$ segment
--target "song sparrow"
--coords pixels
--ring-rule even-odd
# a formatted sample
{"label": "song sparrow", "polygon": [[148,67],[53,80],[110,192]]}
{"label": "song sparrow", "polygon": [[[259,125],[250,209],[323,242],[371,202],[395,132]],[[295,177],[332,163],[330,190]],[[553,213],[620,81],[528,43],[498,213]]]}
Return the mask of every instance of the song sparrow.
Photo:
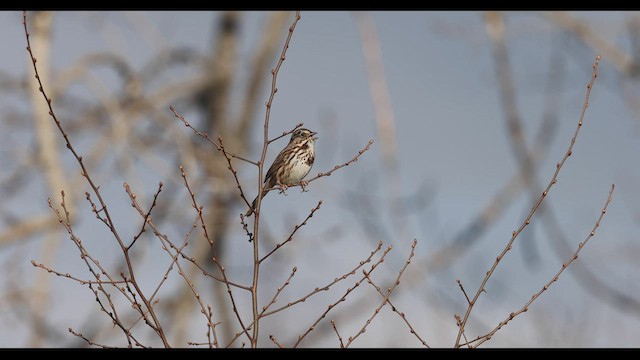
{"label": "song sparrow", "polygon": [[[285,190],[288,185],[300,183],[303,187],[307,184],[301,180],[309,173],[314,161],[314,141],[318,138],[314,137],[317,133],[304,128],[299,128],[293,132],[288,144],[277,156],[267,172],[265,178],[261,197],[263,197],[268,193],[269,189],[277,185],[282,186]],[[256,195],[251,207],[244,215],[249,216],[254,212],[258,199]]]}

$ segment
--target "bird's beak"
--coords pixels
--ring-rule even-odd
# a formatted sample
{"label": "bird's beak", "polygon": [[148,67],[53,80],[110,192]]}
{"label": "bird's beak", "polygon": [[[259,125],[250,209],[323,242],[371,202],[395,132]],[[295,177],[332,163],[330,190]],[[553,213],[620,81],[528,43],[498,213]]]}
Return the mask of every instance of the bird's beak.
{"label": "bird's beak", "polygon": [[314,136],[318,133],[316,132],[311,132],[311,135],[315,141],[317,139],[319,138]]}

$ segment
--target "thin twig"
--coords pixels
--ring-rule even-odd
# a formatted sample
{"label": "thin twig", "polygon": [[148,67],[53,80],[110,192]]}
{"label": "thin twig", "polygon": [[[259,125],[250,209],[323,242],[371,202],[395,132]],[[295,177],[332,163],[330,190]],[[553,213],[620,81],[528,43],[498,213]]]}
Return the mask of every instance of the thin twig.
{"label": "thin twig", "polygon": [[501,322],[492,330],[490,332],[462,345],[473,345],[473,347],[477,347],[489,339],[499,330],[517,316],[527,311],[530,305],[556,282],[564,271],[577,259],[580,252],[595,234],[603,218],[612,199],[612,195],[615,188],[615,184],[613,184],[609,192],[604,206],[601,211],[599,216],[592,229],[583,242],[579,243],[577,249],[567,261],[563,263],[561,267],[551,280],[546,283],[538,292],[534,294],[528,302],[518,310],[514,312],[511,312],[507,318]]}
{"label": "thin twig", "polygon": [[81,173],[86,179],[100,203],[110,230],[118,243],[123,253],[128,271],[129,281],[133,285],[148,311],[153,319],[153,324],[150,322],[146,322],[156,333],[163,343],[165,347],[170,347],[161,325],[154,311],[152,306],[139,287],[134,274],[133,268],[128,251],[113,222],[109,212],[97,185],[92,180],[82,158],[73,147],[68,136],[54,112],[51,98],[47,95],[40,77],[36,64],[37,61],[32,51],[27,24],[26,11],[23,11],[23,25],[27,43],[27,47],[33,67],[36,79],[39,85],[39,90],[47,104],[49,110],[49,114],[54,121],[57,127],[64,139],[67,147],[71,152],[81,167]]}
{"label": "thin twig", "polygon": [[[210,305],[208,305],[207,308],[208,309],[207,314],[208,319],[207,328],[208,328],[207,333],[207,338],[209,343],[209,347],[212,348],[214,347],[217,348],[219,347],[219,343],[215,327],[219,324],[221,323],[217,323],[213,322],[212,318],[213,314],[212,313],[212,309]],[[213,344],[211,341],[211,337],[213,337]]]}
{"label": "thin twig", "polygon": [[292,240],[294,235],[297,231],[299,229],[304,226],[311,217],[313,217],[314,213],[318,210],[319,210],[322,204],[322,201],[319,201],[317,206],[316,207],[312,209],[310,213],[300,225],[295,225],[294,229],[286,240],[281,243],[278,243],[273,250],[272,250],[260,259],[259,262],[260,263],[270,256],[284,245]]}
{"label": "thin twig", "polygon": [[327,308],[313,324],[302,334],[298,338],[296,342],[293,347],[296,348],[307,335],[314,330],[320,321],[326,317],[329,312],[333,309],[340,303],[346,300],[346,297],[354,290],[364,281],[366,280],[367,276],[377,268],[377,266],[383,262],[385,257],[391,250],[393,246],[389,246],[383,253],[378,261],[373,264],[369,270],[370,271],[363,270],[364,276],[359,279],[353,286],[348,288],[344,294],[336,301],[330,304]]}
{"label": "thin twig", "polygon": [[203,234],[209,243],[214,254],[213,261],[220,271],[223,278],[223,282],[227,289],[234,313],[243,331],[247,336],[249,340],[253,342],[251,335],[245,330],[247,329],[237,309],[236,302],[231,289],[229,280],[228,280],[224,266],[219,262],[217,253],[213,241],[209,236],[203,214],[203,207],[198,205],[194,193],[191,189],[187,179],[183,165],[180,166],[181,175],[183,178],[185,186],[189,193],[192,201],[192,206],[197,212],[203,232]]}
{"label": "thin twig", "polygon": [[[336,278],[328,284],[322,287],[317,287],[311,292],[295,301],[287,303],[287,304],[279,308],[270,311],[264,314],[263,317],[269,316],[284,310],[297,304],[305,301],[312,296],[322,291],[328,291],[330,287],[339,282],[347,278],[352,275],[355,275],[356,271],[371,261],[374,255],[379,251],[380,251],[383,244],[381,240],[374,251],[372,251],[367,259],[363,261],[360,261],[358,265],[353,269],[340,277]],[[389,251],[388,248],[385,253]]]}
{"label": "thin twig", "polygon": [[116,281],[92,280],[86,280],[80,279],[74,276],[69,273],[62,273],[55,270],[49,268],[43,264],[37,262],[33,260],[31,262],[33,266],[43,269],[50,273],[52,273],[60,277],[68,278],[69,279],[74,280],[82,285],[91,284],[102,284],[100,285],[108,284],[112,285],[117,284],[122,284],[126,282],[126,280]]}
{"label": "thin twig", "polygon": [[105,345],[93,342],[80,333],[75,331],[71,328],[68,328],[69,332],[73,334],[73,335],[82,339],[92,346],[96,346],[105,349],[111,349],[116,348],[116,347]]}
{"label": "thin twig", "polygon": [[159,195],[162,190],[163,184],[164,183],[160,182],[158,188],[157,192],[154,194],[153,201],[147,213],[144,217],[143,219],[143,223],[140,230],[137,235],[135,235],[132,242],[127,248],[127,250],[129,250],[146,229],[145,229],[147,221],[149,218],[153,209],[156,205],[157,203],[157,199]]}
{"label": "thin twig", "polygon": [[[414,239],[411,249],[410,254],[406,261],[404,265],[399,272],[397,277],[394,282],[392,286],[388,288],[386,294],[384,294],[383,299],[380,305],[376,308],[371,316],[367,320],[361,329],[353,336],[349,337],[348,341],[345,345],[345,347],[349,347],[351,343],[366,331],[366,328],[380,312],[383,307],[389,302],[389,298],[391,294],[400,283],[400,279],[408,266],[410,264],[411,260],[415,254],[415,248],[417,244],[417,240]],[[364,273],[366,279],[370,280],[369,274],[363,270],[363,275]]]}
{"label": "thin twig", "polygon": [[[93,275],[97,282],[97,291],[90,282],[88,285],[90,289],[94,294],[101,310],[111,318],[112,322],[122,330],[130,347],[132,345],[131,340],[137,342],[128,329],[122,324],[117,311],[111,299],[111,295],[106,290],[101,281],[101,275],[106,276],[111,284],[118,282],[113,279],[109,273],[103,268],[97,260],[86,251],[82,242],[75,234],[72,227],[69,216],[69,212],[66,207],[65,192],[61,190],[61,207],[65,214],[65,219],[63,219],[59,209],[53,207],[51,198],[48,199],[48,205],[55,213],[58,219],[59,223],[63,225],[69,234],[71,239],[79,250],[81,259],[83,260],[89,271]],[[123,288],[116,286],[115,287],[129,302],[133,304],[134,300],[127,294]],[[99,293],[103,293],[107,300],[110,311],[100,299]],[[92,264],[98,268],[99,272],[94,269]]]}
{"label": "thin twig", "polygon": [[[188,235],[185,239],[181,248],[179,249],[170,241],[168,237],[160,232],[149,216],[146,221],[153,230],[155,235],[162,242],[164,250],[171,256],[172,260],[170,267],[174,264],[178,267],[178,273],[184,280],[193,294],[201,308],[201,313],[210,320],[207,316],[207,311],[199,293],[196,289],[194,284],[188,277],[181,265],[177,260],[182,251],[188,244]],[[124,186],[133,206],[141,216],[145,216],[145,213],[137,201],[136,196],[131,190],[129,185],[125,182]],[[166,274],[152,295],[154,296],[159,288],[163,283],[166,278]],[[231,289],[230,288],[228,282],[224,281],[230,294]],[[171,248],[176,250],[175,254],[171,253]],[[237,314],[239,322],[242,324],[239,314]],[[214,322],[209,322],[210,326],[214,327]],[[200,212],[198,215],[199,220],[202,221]],[[237,312],[234,304],[234,310]]]}
{"label": "thin twig", "polygon": [[[287,185],[286,188],[290,188],[298,186],[305,186],[310,183],[322,177],[329,176],[335,171],[339,169],[349,165],[354,162],[356,162],[363,153],[369,150],[370,146],[373,144],[374,140],[369,140],[367,144],[363,149],[359,150],[358,154],[353,158],[342,164],[334,166],[331,170],[324,172],[319,173],[315,176],[307,180],[304,180],[297,183]],[[283,193],[285,189],[281,185],[277,185],[270,188],[264,189],[264,191],[269,191],[278,189]]]}
{"label": "thin twig", "polygon": [[279,140],[279,139],[288,135],[292,133],[297,129],[304,125],[304,123],[299,123],[295,125],[294,128],[288,131],[283,132],[282,134],[268,141],[267,143],[270,144],[275,141]]}
{"label": "thin twig", "polygon": [[[342,164],[334,166],[331,170],[324,172],[319,172],[316,176],[304,181],[308,184],[322,177],[329,176],[335,171],[339,169],[347,166],[357,161],[362,154],[369,150],[370,146],[375,142],[373,140],[369,140],[367,144],[363,149],[359,150],[357,155],[353,158],[346,162]],[[288,189],[289,188],[297,186],[300,186],[300,182],[296,184],[287,185]]]}
{"label": "thin twig", "polygon": [[456,279],[457,284],[458,282],[459,287],[461,290],[466,299],[468,304],[472,303],[471,302],[462,284],[460,279]]}
{"label": "thin twig", "polygon": [[219,149],[223,154],[228,164],[228,170],[232,173],[238,189],[239,190],[241,199],[243,200],[245,204],[249,207],[251,206],[249,202],[246,198],[243,191],[237,175],[237,171],[233,168],[233,166],[231,162],[230,154],[228,153],[224,147],[222,137],[218,136],[218,140],[220,144]]}
{"label": "thin twig", "polygon": [[341,348],[345,348],[345,346],[343,342],[343,340],[338,330],[334,320],[331,320],[331,325],[338,338],[340,345]]}
{"label": "thin twig", "polygon": [[[301,17],[299,11],[297,11],[284,44],[280,57],[275,67],[271,70],[272,78],[270,95],[268,100],[265,104],[266,108],[264,123],[263,142],[262,150],[260,160],[258,163],[258,194],[263,194],[263,183],[262,183],[264,168],[264,163],[269,142],[268,130],[271,110],[274,98],[277,91],[277,77],[280,69],[286,57],[286,53],[293,34],[297,24]],[[259,325],[258,294],[258,287],[260,263],[259,248],[259,224],[262,196],[258,196],[255,209],[254,226],[253,232],[254,236],[253,241],[253,274],[252,291],[253,329],[252,339],[251,344],[252,348],[256,348],[258,344]]]}
{"label": "thin twig", "polygon": [[556,165],[556,169],[546,188],[533,206],[530,212],[518,229],[512,233],[512,237],[486,274],[481,284],[473,298],[469,303],[464,316],[460,324],[458,334],[456,338],[455,346],[457,349],[461,345],[460,341],[470,314],[473,308],[481,294],[485,289],[486,284],[500,262],[506,254],[512,247],[513,243],[517,237],[530,222],[533,215],[540,206],[548,194],[552,186],[556,184],[558,174],[565,162],[572,153],[572,150],[582,126],[585,113],[588,106],[590,93],[597,76],[597,68],[601,58],[598,54],[594,60],[592,78],[587,86],[587,90],[581,112],[576,129],[572,138],[569,146],[562,160]]}
{"label": "thin twig", "polygon": [[[182,246],[178,249],[171,241],[167,241],[170,247],[176,250],[175,256],[171,254],[170,250],[166,248],[165,239],[161,238],[160,239],[166,252],[172,257],[172,261],[161,280],[154,291],[150,297],[150,300],[153,300],[161,287],[168,278],[168,274],[169,275],[173,268],[173,264],[177,263],[178,255],[182,255],[182,252],[186,247],[189,243],[189,239],[192,233],[197,226],[199,219],[196,219],[190,229],[187,233],[183,242]],[[182,271],[182,269],[179,270]]]}
{"label": "thin twig", "polygon": [[[211,139],[207,132],[201,132],[196,129],[187,121],[186,121],[184,117],[178,113],[176,109],[172,106],[169,107],[172,112],[173,112],[174,116],[180,120],[184,125],[192,130],[196,134],[202,137],[212,144],[218,151],[222,151],[221,146]],[[239,160],[252,164],[257,166],[258,164],[254,161],[249,160],[245,158],[229,152],[227,152],[228,155]]]}
{"label": "thin twig", "polygon": [[[424,346],[428,348],[430,347],[426,342],[416,331],[410,323],[406,317],[404,312],[399,311],[397,307],[392,303],[390,299],[387,299],[387,303],[391,306],[392,310],[398,314],[403,320],[408,327],[410,331]],[[383,298],[386,296],[379,286],[376,285],[372,280],[369,275],[366,276],[368,284],[372,285]]]}
{"label": "thin twig", "polygon": [[[455,314],[454,317],[455,321],[456,319],[456,324],[458,327],[459,328],[461,327],[462,321],[461,317],[457,314]],[[462,335],[466,343],[468,344],[468,340],[463,328]],[[469,348],[471,348],[470,344],[466,346]]]}
{"label": "thin twig", "polygon": [[199,263],[198,263],[194,257],[190,257],[183,253],[178,254],[184,259],[190,262],[195,266],[201,271],[203,275],[211,278],[219,282],[223,283],[228,282],[229,285],[243,290],[249,291],[252,289],[248,286],[244,285],[227,280],[210,273]]}
{"label": "thin twig", "polygon": [[279,343],[275,337],[276,336],[270,335],[269,336],[270,340],[280,348],[285,348],[285,346],[283,344]]}
{"label": "thin twig", "polygon": [[[262,318],[279,312],[289,308],[297,304],[304,302],[309,298],[318,293],[324,291],[328,291],[330,287],[339,282],[346,279],[352,275],[355,275],[356,271],[365,265],[371,262],[373,256],[381,250],[383,244],[381,240],[377,246],[370,254],[365,260],[360,261],[358,265],[354,268],[348,272],[336,278],[328,284],[322,287],[318,287],[306,295],[296,301],[290,302],[283,306],[277,309],[268,312],[268,306],[267,309],[260,313],[260,318]],[[238,331],[235,335],[227,345],[226,347],[230,347],[235,341],[243,333]],[[249,325],[250,329],[253,323]]]}
{"label": "thin twig", "polygon": [[291,274],[289,276],[282,286],[279,286],[276,291],[276,292],[271,300],[267,305],[263,306],[262,311],[260,315],[262,316],[269,308],[272,305],[277,301],[277,298],[284,289],[289,285],[291,280],[297,271],[297,267],[293,267]]}

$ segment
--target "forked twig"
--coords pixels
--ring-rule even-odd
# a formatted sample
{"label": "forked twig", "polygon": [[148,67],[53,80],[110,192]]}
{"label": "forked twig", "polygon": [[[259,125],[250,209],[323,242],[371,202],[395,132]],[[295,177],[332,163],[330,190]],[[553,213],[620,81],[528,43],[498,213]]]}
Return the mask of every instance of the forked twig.
{"label": "forked twig", "polygon": [[[277,91],[277,78],[281,67],[286,58],[286,54],[292,37],[297,24],[301,18],[300,11],[296,11],[294,19],[290,27],[280,56],[275,66],[271,71],[272,77],[271,86],[271,90],[268,101],[265,104],[266,108],[263,129],[263,144],[260,159],[258,163],[258,194],[263,194],[264,163],[269,143],[268,132],[271,110],[274,98]],[[257,347],[258,341],[260,315],[258,307],[258,291],[260,263],[259,248],[259,225],[262,196],[258,196],[255,209],[255,214],[253,228],[253,273],[251,297],[252,305],[252,315],[253,321],[251,346],[253,348]]]}
{"label": "forked twig", "polygon": [[[323,291],[328,291],[330,287],[343,280],[355,274],[358,269],[371,262],[373,256],[381,250],[383,244],[381,240],[377,246],[369,255],[365,260],[360,261],[356,267],[336,278],[328,284],[322,287],[317,287],[311,292],[295,301],[286,304],[274,310],[268,311],[269,306],[259,314],[260,318],[266,317],[287,309],[300,303],[304,302],[311,297]],[[238,332],[225,347],[230,347],[243,332]],[[246,328],[250,329],[253,323]]]}
{"label": "forked twig", "polygon": [[[296,301],[290,302],[283,306],[274,310],[269,311],[264,314],[263,317],[269,316],[284,310],[295,305],[305,301],[312,296],[322,291],[328,291],[330,287],[339,282],[347,278],[352,275],[355,275],[355,272],[366,264],[370,262],[375,254],[381,249],[383,243],[380,241],[375,249],[371,252],[369,256],[366,260],[362,261],[353,269],[349,272],[345,274],[340,277],[336,278],[328,284],[322,287],[317,287],[312,291],[306,295]],[[385,255],[389,250],[388,248],[385,252]]]}
{"label": "forked twig", "polygon": [[[218,151],[222,152],[222,148],[221,145],[212,140],[209,135],[205,132],[201,132],[195,128],[181,115],[177,111],[173,106],[169,106],[170,110],[173,112],[174,116],[180,120],[186,127],[190,128],[193,132],[199,136],[203,137],[205,139],[215,147]],[[230,156],[237,159],[257,166],[258,164],[254,161],[249,160],[245,158],[229,152],[225,152]]]}
{"label": "forked twig", "polygon": [[326,317],[328,313],[340,303],[346,300],[346,297],[354,290],[364,281],[366,280],[367,276],[373,272],[377,267],[377,266],[383,262],[385,257],[391,250],[393,246],[389,246],[383,253],[378,261],[375,262],[368,271],[363,270],[364,276],[359,279],[353,286],[348,288],[344,294],[336,301],[330,304],[327,308],[313,324],[302,334],[298,338],[296,342],[293,346],[295,349],[307,335],[314,330],[320,321]]}
{"label": "forked twig", "polygon": [[[398,314],[403,320],[408,327],[410,331],[410,333],[414,335],[423,345],[428,348],[430,347],[424,339],[418,334],[414,328],[410,323],[406,317],[405,313],[398,310],[398,309],[392,302],[388,297],[386,302],[390,305],[392,310]],[[386,296],[379,286],[376,285],[372,280],[368,274],[367,276],[367,282],[374,287],[377,291],[383,298]]]}
{"label": "forked twig", "polygon": [[[153,322],[146,320],[148,325],[152,328],[161,340],[166,348],[170,347],[162,327],[150,301],[145,297],[136,280],[129,253],[112,220],[109,212],[97,185],[92,180],[82,158],[73,147],[68,136],[54,112],[51,98],[47,95],[39,75],[37,65],[37,60],[34,55],[31,46],[27,24],[26,11],[23,11],[23,26],[27,44],[26,48],[29,54],[37,82],[39,86],[39,90],[47,104],[49,110],[49,114],[55,123],[58,129],[65,140],[66,146],[73,155],[80,166],[82,171],[81,174],[87,181],[99,201],[101,206],[101,210],[104,214],[105,223],[109,228],[121,249],[125,258],[129,279],[129,283],[134,287],[136,292],[139,296],[153,320]],[[126,333],[128,339],[130,334]],[[131,303],[135,306],[136,303]]]}
{"label": "forked twig", "polygon": [[558,280],[561,274],[570,266],[573,261],[577,260],[579,253],[595,234],[603,218],[612,199],[612,195],[615,188],[615,184],[613,184],[609,192],[604,206],[600,213],[600,214],[592,229],[583,242],[579,243],[577,249],[567,261],[563,263],[561,267],[551,280],[546,283],[538,292],[533,295],[528,302],[518,310],[514,312],[511,312],[507,318],[498,324],[495,328],[485,335],[479,336],[476,339],[469,341],[461,345],[473,345],[473,347],[477,347],[486,341],[490,339],[493,335],[517,316],[527,311],[530,305]]}
{"label": "forked twig", "polygon": [[[404,265],[399,272],[397,277],[394,282],[392,286],[388,288],[386,294],[383,295],[383,300],[380,305],[376,308],[371,316],[367,320],[361,329],[353,336],[348,338],[348,341],[345,345],[345,347],[349,347],[353,341],[366,331],[366,328],[372,321],[380,312],[383,307],[389,302],[389,298],[391,294],[400,283],[400,279],[408,266],[410,264],[411,260],[415,254],[415,248],[417,244],[417,240],[414,239],[413,243],[411,247],[411,252]],[[366,279],[371,280],[368,273],[363,270],[363,275],[364,273]]]}
{"label": "forked twig", "polygon": [[[127,248],[128,251],[135,243],[140,236],[145,232],[146,228],[147,221],[150,217],[152,211],[155,206],[156,206],[158,197],[161,191],[162,191],[163,183],[161,182],[160,181],[157,192],[154,194],[153,201],[148,211],[144,216],[143,219],[143,223],[140,230],[137,235],[135,235],[132,242]],[[88,198],[88,193],[87,196]]]}
{"label": "forked twig", "polygon": [[454,346],[457,348],[461,346],[461,338],[466,324],[469,318],[469,316],[482,292],[485,291],[485,287],[488,281],[500,262],[506,254],[512,247],[512,245],[517,237],[530,222],[533,215],[540,206],[548,194],[552,186],[557,183],[557,177],[560,170],[565,162],[572,153],[572,150],[582,126],[585,113],[589,103],[589,97],[594,83],[597,77],[597,69],[601,58],[598,54],[593,65],[593,71],[591,80],[587,86],[587,90],[581,113],[575,131],[568,148],[562,160],[556,165],[556,169],[552,177],[547,186],[532,208],[528,215],[518,229],[512,233],[512,236],[508,243],[487,272],[481,284],[473,298],[470,301],[464,316],[459,324],[459,329]]}
{"label": "forked twig", "polygon": [[259,260],[259,263],[261,263],[284,245],[292,240],[294,235],[297,231],[299,229],[304,226],[311,217],[313,217],[314,213],[318,210],[319,210],[322,204],[322,201],[319,201],[317,206],[316,207],[312,209],[310,213],[300,225],[295,225],[294,229],[286,240],[281,243],[278,243],[273,250],[272,250],[264,256]]}

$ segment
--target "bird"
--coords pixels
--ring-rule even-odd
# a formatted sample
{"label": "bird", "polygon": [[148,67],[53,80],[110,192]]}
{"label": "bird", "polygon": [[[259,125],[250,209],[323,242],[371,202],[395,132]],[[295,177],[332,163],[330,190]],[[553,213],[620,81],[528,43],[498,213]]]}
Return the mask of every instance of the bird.
{"label": "bird", "polygon": [[300,183],[303,189],[308,184],[303,179],[310,171],[314,162],[315,157],[314,146],[316,132],[303,128],[299,128],[294,131],[287,146],[278,154],[266,173],[262,193],[256,197],[253,201],[251,206],[245,214],[246,217],[251,216],[255,210],[256,205],[259,197],[263,198],[272,188],[279,184],[284,190],[288,186]]}

